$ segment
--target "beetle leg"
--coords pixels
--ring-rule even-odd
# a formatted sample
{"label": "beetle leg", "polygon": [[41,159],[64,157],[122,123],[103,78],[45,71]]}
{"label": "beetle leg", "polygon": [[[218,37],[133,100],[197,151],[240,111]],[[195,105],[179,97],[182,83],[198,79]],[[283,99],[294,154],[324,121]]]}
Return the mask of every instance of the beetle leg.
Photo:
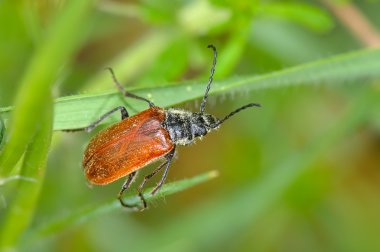
{"label": "beetle leg", "polygon": [[154,189],[152,192],[152,195],[154,195],[162,186],[167,176],[169,167],[171,163],[171,161],[175,153],[175,145],[173,149],[173,150],[168,153],[165,157],[167,161],[163,163],[150,174],[146,176],[145,176],[143,181],[138,188],[138,194],[143,204],[143,208],[140,210],[145,210],[143,209],[147,208],[147,204],[146,200],[143,195],[142,191],[144,186],[149,179],[150,179],[155,175],[165,166],[165,168],[163,176],[158,184]]}
{"label": "beetle leg", "polygon": [[121,114],[121,118],[122,120],[129,117],[129,115],[125,107],[123,106],[119,106],[115,108],[101,116],[100,118],[88,126],[83,128],[71,129],[64,130],[62,131],[68,132],[83,131],[90,132],[102,121],[108,117],[113,113],[119,110],[120,110]]}
{"label": "beetle leg", "polygon": [[174,157],[176,147],[175,145],[171,152],[169,152],[166,156],[167,162],[163,175],[161,179],[157,185],[153,190],[151,194],[154,195],[162,186],[168,174],[168,171],[173,157]]}
{"label": "beetle leg", "polygon": [[162,169],[168,162],[169,161],[167,161],[163,163],[150,174],[145,176],[143,181],[138,188],[138,194],[143,204],[143,209],[147,208],[147,203],[143,195],[142,191],[146,182],[150,179]]}
{"label": "beetle leg", "polygon": [[121,106],[119,106],[115,108],[103,115],[96,121],[84,129],[86,132],[90,132],[91,131],[102,121],[118,110],[120,110],[121,114],[121,118],[122,120],[128,117],[129,117],[128,113],[125,107]]}
{"label": "beetle leg", "polygon": [[116,77],[112,68],[108,67],[106,69],[110,71],[112,78],[115,84],[119,90],[124,96],[129,97],[140,100],[144,101],[148,103],[150,107],[154,107],[155,106],[154,103],[145,98],[135,95],[125,90],[124,88],[119,82]]}
{"label": "beetle leg", "polygon": [[134,208],[138,205],[131,205],[124,202],[122,196],[125,190],[127,190],[130,186],[134,180],[135,177],[137,173],[137,171],[135,171],[130,174],[125,182],[122,187],[118,195],[118,199],[120,202],[122,206],[129,208]]}

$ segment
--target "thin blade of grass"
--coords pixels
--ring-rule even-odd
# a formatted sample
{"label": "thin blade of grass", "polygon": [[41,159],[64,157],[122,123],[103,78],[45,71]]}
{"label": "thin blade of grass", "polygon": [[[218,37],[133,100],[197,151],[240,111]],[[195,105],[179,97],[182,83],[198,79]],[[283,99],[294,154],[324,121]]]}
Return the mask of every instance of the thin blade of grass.
{"label": "thin blade of grass", "polygon": [[5,141],[7,142],[0,154],[0,176],[8,176],[21,156],[40,125],[39,113],[47,106],[47,99],[50,95],[52,86],[58,72],[62,66],[77,47],[81,38],[79,31],[83,24],[87,13],[93,0],[84,0],[82,1],[69,1],[65,6],[62,11],[52,23],[47,32],[47,37],[43,39],[21,80],[20,90],[17,95],[9,126]]}
{"label": "thin blade of grass", "polygon": [[[329,85],[336,84],[353,83],[360,84],[362,80],[372,79],[380,77],[380,49],[368,49],[339,55],[305,64],[271,73],[261,75],[238,77],[223,81],[215,81],[210,91],[211,94],[217,94],[227,92],[248,92],[254,90],[281,88],[298,85],[303,85],[314,86],[322,84]],[[131,99],[125,99],[116,91],[112,91],[96,95],[78,95],[59,98],[55,104],[55,108],[56,114],[54,124],[54,130],[71,129],[84,127],[88,125],[99,118],[99,115],[103,114],[115,107],[124,103],[132,114],[147,108],[145,103]],[[136,94],[150,99],[156,104],[163,107],[171,106],[183,102],[196,99],[203,96],[205,88],[205,83],[185,82],[169,86],[138,88],[130,91]],[[2,108],[1,111],[6,122],[10,108]],[[116,115],[106,122],[119,120],[120,115]],[[111,78],[109,79],[110,86],[113,86]]]}
{"label": "thin blade of grass", "polygon": [[16,189],[17,191],[8,207],[5,210],[5,217],[0,228],[0,251],[7,251],[15,248],[18,240],[31,221],[37,203],[40,190],[42,186],[46,167],[47,157],[52,135],[53,110],[52,98],[44,98],[51,102],[49,106],[43,110],[40,114],[41,125],[31,143],[29,144],[24,157],[18,186]]}
{"label": "thin blade of grass", "polygon": [[0,114],[0,150],[1,150],[3,142],[5,130],[5,127],[4,122]]}
{"label": "thin blade of grass", "polygon": [[[72,226],[73,225],[83,223],[107,213],[119,209],[119,210],[123,209],[118,200],[113,200],[111,201],[84,208],[73,212],[67,215],[48,220],[43,224],[34,228],[30,232],[32,237],[38,239],[47,236],[51,234],[55,234]],[[205,182],[218,176],[218,171],[211,171],[196,176],[192,178],[182,180],[170,183],[164,184],[159,193],[152,196],[151,194],[152,188],[147,189],[144,193],[144,197],[149,201],[150,199],[161,198],[187,189]],[[127,203],[132,204],[140,203],[140,198],[135,195],[133,196],[128,196],[124,199]]]}

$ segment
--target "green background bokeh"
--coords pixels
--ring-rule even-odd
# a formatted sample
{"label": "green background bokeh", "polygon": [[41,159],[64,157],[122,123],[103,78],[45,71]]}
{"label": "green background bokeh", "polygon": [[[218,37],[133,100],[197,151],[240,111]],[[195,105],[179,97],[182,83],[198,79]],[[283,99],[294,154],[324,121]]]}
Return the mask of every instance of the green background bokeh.
{"label": "green background bokeh", "polygon": [[[179,147],[177,156],[170,169],[168,183],[218,169],[219,177],[176,194],[152,200],[148,211],[131,213],[119,208],[97,213],[87,219],[85,212],[73,223],[69,221],[45,235],[35,237],[41,225],[61,216],[69,216],[84,207],[103,202],[115,197],[123,181],[119,181],[104,187],[89,187],[82,170],[82,154],[91,136],[95,134],[53,132],[46,169],[36,201],[24,209],[31,217],[13,244],[0,245],[26,251],[380,251],[380,196],[380,123],[379,76],[350,80],[351,73],[347,66],[347,80],[337,84],[332,80],[315,81],[310,85],[281,86],[258,90],[241,87],[210,96],[206,111],[220,117],[248,102],[259,102],[263,108],[245,111],[228,121],[217,131],[188,147]],[[347,1],[345,6],[333,1],[218,1],[150,1],[83,1],[83,6],[67,0],[13,1],[2,0],[0,4],[0,106],[6,119],[7,107],[22,103],[20,96],[37,100],[35,110],[29,115],[12,114],[13,126],[24,117],[33,117],[35,127],[29,132],[51,132],[43,120],[49,121],[50,92],[54,98],[107,93],[115,90],[110,77],[103,67],[112,66],[124,87],[147,91],[192,83],[206,85],[213,56],[206,45],[215,44],[219,54],[214,81],[244,80],[245,76],[263,75],[358,50],[375,45],[364,42],[366,38],[350,32],[349,24],[341,21],[340,15],[350,15],[347,6],[362,14],[361,18],[373,27],[372,35],[378,38],[380,1]],[[7,232],[7,212],[15,198],[20,179],[7,181],[3,178],[0,182],[0,236]],[[178,94],[182,103],[175,106],[194,111],[199,110],[200,98],[190,101]],[[7,142],[10,122],[7,119],[4,139],[0,130],[1,152],[9,144],[16,146],[23,141]],[[22,174],[22,159],[7,176]],[[23,160],[40,151],[38,146],[24,154]],[[137,181],[155,167],[156,163],[142,170]],[[42,89],[28,90],[29,79]],[[34,134],[20,139],[29,144]],[[131,106],[132,114],[141,109]],[[26,199],[31,191],[24,189]],[[350,16],[355,24],[361,23]],[[173,101],[177,94],[172,90]],[[78,99],[78,111],[82,102]],[[107,126],[112,120],[98,128]]]}

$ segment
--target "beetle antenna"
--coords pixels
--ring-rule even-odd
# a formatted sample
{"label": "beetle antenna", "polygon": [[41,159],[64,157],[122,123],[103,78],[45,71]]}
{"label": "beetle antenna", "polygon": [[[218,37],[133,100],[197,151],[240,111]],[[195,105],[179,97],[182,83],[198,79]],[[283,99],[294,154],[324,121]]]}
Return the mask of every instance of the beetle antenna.
{"label": "beetle antenna", "polygon": [[213,77],[215,70],[215,68],[217,60],[217,51],[215,46],[213,45],[208,45],[208,48],[212,48],[214,55],[212,67],[210,71],[210,75],[208,83],[201,105],[200,109],[200,113],[203,114],[205,109],[206,102],[208,97],[208,93],[210,89],[212,81],[213,81]]}
{"label": "beetle antenna", "polygon": [[155,106],[154,103],[147,99],[133,94],[125,90],[123,86],[121,85],[117,79],[113,70],[111,67],[106,67],[105,69],[109,71],[115,84],[119,90],[124,96],[129,97],[140,100],[144,101],[148,103],[150,107],[154,107]]}
{"label": "beetle antenna", "polygon": [[222,119],[218,121],[215,125],[212,126],[212,128],[216,128],[226,121],[228,119],[239,112],[245,109],[252,107],[261,107],[261,105],[256,103],[252,103],[245,105],[233,111],[226,116]]}

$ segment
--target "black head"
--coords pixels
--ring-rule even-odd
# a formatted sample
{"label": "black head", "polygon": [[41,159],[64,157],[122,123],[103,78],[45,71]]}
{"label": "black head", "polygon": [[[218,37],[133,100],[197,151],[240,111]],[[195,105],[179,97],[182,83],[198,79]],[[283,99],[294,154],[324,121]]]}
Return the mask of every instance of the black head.
{"label": "black head", "polygon": [[191,127],[194,137],[200,137],[205,135],[213,129],[217,128],[220,120],[213,116],[209,114],[199,113],[192,113],[191,120]]}

